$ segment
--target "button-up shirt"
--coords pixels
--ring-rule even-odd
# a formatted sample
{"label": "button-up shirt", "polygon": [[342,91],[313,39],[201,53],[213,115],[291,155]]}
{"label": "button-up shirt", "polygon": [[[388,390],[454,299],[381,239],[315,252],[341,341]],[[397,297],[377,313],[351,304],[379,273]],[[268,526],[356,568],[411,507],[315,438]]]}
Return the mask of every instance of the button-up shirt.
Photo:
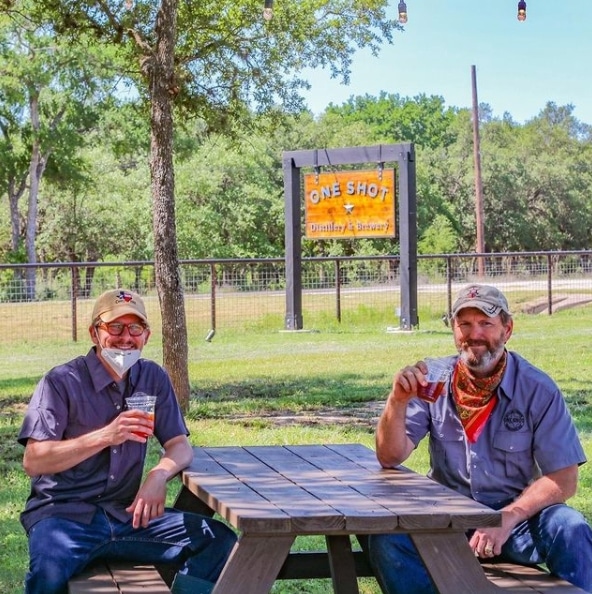
{"label": "button-up shirt", "polygon": [[[28,439],[57,441],[72,439],[103,427],[113,421],[124,408],[124,398],[138,392],[156,395],[154,435],[161,445],[176,436],[188,434],[170,379],[164,369],[153,361],[141,359],[130,369],[122,391],[99,360],[93,347],[88,354],[74,359],[49,371],[38,384],[30,402],[18,438],[24,446]],[[121,521],[127,521],[132,517],[125,510],[132,502],[140,486],[147,445],[132,440],[106,448],[69,469],[53,474],[45,474],[31,478],[31,492],[20,520],[27,532],[33,524],[43,518],[57,516],[87,523],[91,521],[99,506]]]}
{"label": "button-up shirt", "polygon": [[[577,464],[584,464],[586,458],[562,393],[550,377],[517,354],[509,351],[505,373],[497,390],[498,401],[475,444],[468,441],[456,409],[450,385],[446,386],[446,393],[433,404],[413,397],[407,408],[406,432],[416,446],[423,437],[429,434],[430,476],[435,480],[490,507],[500,508],[516,498],[534,480],[543,475]],[[457,357],[444,358],[451,366],[456,363]]]}

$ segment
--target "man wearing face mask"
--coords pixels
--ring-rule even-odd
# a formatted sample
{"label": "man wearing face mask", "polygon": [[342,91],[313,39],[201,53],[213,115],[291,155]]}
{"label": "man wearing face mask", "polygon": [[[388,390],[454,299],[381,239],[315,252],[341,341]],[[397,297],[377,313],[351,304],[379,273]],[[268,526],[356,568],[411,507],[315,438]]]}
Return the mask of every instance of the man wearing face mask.
{"label": "man wearing face mask", "polygon": [[[118,289],[104,292],[94,304],[89,332],[94,345],[88,353],[49,371],[40,381],[31,399],[18,438],[25,447],[23,466],[31,480],[31,492],[20,520],[28,534],[30,563],[25,583],[26,594],[66,594],[68,580],[96,559],[105,558],[156,564],[172,564],[180,581],[194,580],[202,588],[216,581],[236,540],[234,533],[224,524],[207,517],[165,508],[167,482],[192,461],[192,452],[187,429],[168,375],[160,365],[139,356],[151,334],[144,304],[140,296],[130,291]],[[125,409],[125,398],[139,392],[157,396],[154,422],[146,412]],[[162,446],[162,457],[142,479],[148,440],[137,433],[155,437]]]}

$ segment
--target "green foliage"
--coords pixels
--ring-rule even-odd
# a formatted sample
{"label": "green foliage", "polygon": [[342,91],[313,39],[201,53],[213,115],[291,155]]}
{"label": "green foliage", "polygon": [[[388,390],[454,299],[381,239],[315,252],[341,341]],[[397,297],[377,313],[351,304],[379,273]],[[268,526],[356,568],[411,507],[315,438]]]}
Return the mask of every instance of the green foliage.
{"label": "green foliage", "polygon": [[352,97],[342,106],[330,104],[326,111],[327,115],[338,116],[343,123],[363,122],[373,134],[373,143],[387,143],[410,142],[421,148],[445,148],[454,140],[450,127],[455,115],[456,109],[444,107],[444,97],[420,95],[413,98],[403,98],[396,94],[388,94],[382,91],[377,99],[369,95]]}
{"label": "green foliage", "polygon": [[437,254],[452,253],[456,251],[457,239],[450,220],[442,215],[436,215],[434,220],[425,232],[423,236],[418,243],[418,252],[424,254]]}

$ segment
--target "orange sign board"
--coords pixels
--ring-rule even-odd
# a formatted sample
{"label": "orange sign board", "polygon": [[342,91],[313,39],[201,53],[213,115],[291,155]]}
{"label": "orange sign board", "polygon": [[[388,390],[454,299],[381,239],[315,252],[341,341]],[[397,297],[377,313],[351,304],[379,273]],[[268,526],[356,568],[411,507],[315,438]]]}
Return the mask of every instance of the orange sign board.
{"label": "orange sign board", "polygon": [[304,175],[306,237],[310,239],[376,238],[395,237],[395,174],[393,169],[383,170],[368,170],[326,172]]}

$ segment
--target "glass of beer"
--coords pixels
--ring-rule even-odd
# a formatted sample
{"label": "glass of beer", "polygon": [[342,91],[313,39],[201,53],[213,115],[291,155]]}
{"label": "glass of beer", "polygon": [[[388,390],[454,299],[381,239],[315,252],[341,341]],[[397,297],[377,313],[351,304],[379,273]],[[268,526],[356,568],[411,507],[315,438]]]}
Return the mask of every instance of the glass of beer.
{"label": "glass of beer", "polygon": [[[139,410],[148,413],[153,422],[154,421],[156,398],[156,396],[146,394],[142,392],[137,392],[125,399],[128,410]],[[138,431],[132,433],[144,438],[148,438],[149,434]]]}
{"label": "glass of beer", "polygon": [[442,393],[445,385],[451,374],[452,368],[448,363],[437,359],[427,358],[423,360],[427,366],[428,370],[425,377],[428,382],[426,386],[418,386],[417,393],[418,397],[428,402],[432,403],[436,401]]}

